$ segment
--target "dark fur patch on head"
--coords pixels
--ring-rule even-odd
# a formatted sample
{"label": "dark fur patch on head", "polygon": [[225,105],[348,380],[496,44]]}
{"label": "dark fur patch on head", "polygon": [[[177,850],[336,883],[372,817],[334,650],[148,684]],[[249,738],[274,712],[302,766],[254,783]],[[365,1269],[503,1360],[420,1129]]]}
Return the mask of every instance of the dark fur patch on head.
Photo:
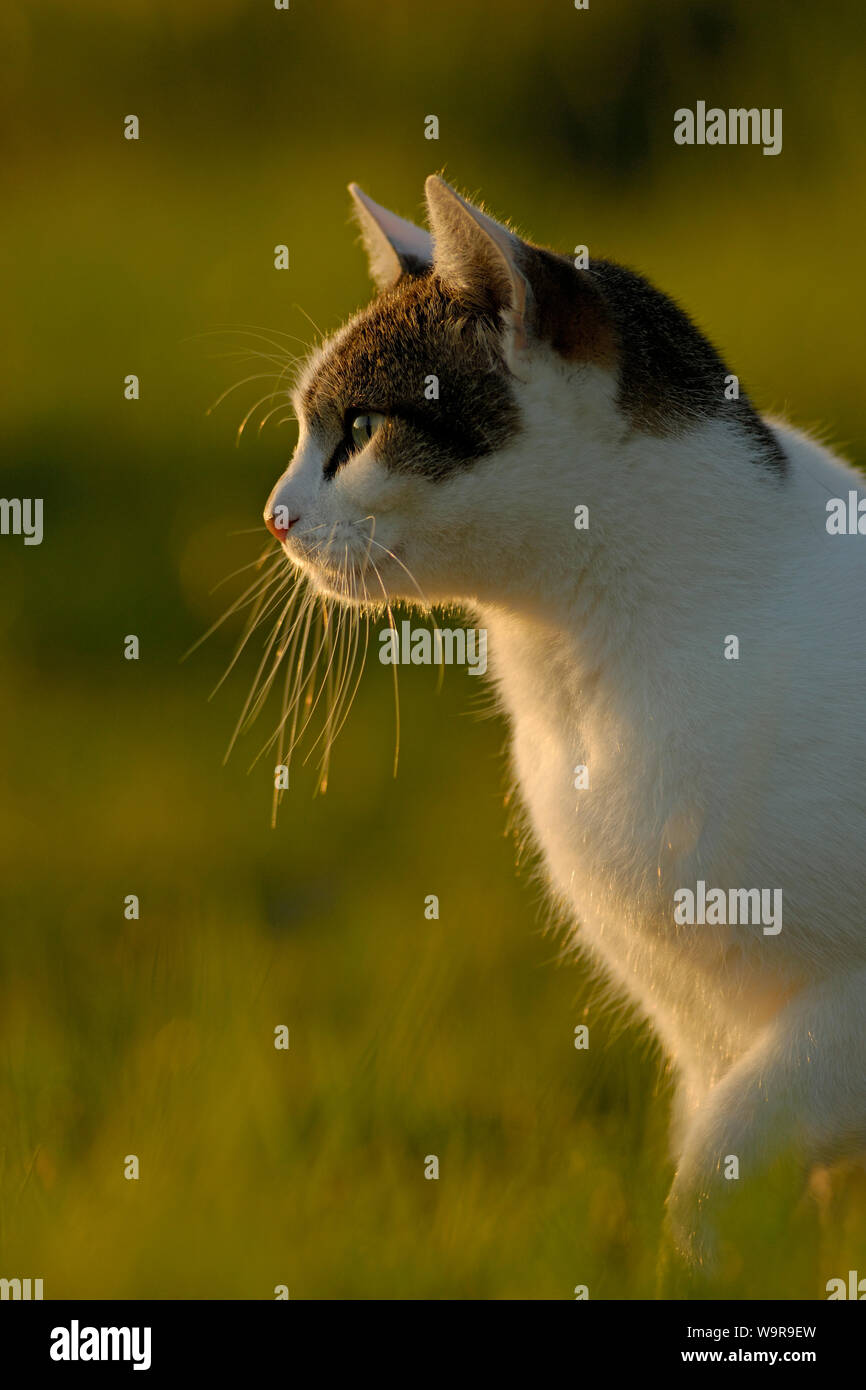
{"label": "dark fur patch on head", "polygon": [[[304,393],[303,405],[310,427],[330,442],[333,452],[327,471],[332,475],[351,455],[346,443],[353,414],[376,410],[388,418],[377,435],[376,455],[385,467],[440,480],[508,443],[521,426],[509,372],[501,354],[502,328],[494,301],[488,312],[446,287],[429,267],[411,268],[350,325],[319,366]],[[712,420],[730,420],[749,438],[760,463],[779,478],[787,473],[787,456],[742,389],[737,400],[725,398],[726,379],[731,373],[712,344],[673,300],[634,271],[604,260],[593,260],[587,270],[577,270],[569,258],[526,243],[519,264],[531,287],[528,329],[569,362],[594,364],[617,372],[619,406],[633,429],[658,436],[674,435]],[[427,400],[424,389],[430,375],[438,379],[439,399]]]}
{"label": "dark fur patch on head", "polygon": [[725,395],[726,377],[732,374],[713,345],[672,299],[634,272],[611,262],[593,261],[589,272],[599,283],[616,329],[620,356],[620,387],[624,408],[648,431],[662,435],[702,420],[728,419],[737,424],[758,448],[761,463],[781,475],[787,471],[787,457],[741,388],[738,399],[728,400]]}
{"label": "dark fur patch on head", "polygon": [[580,274],[568,259],[538,246],[528,244],[519,262],[519,267],[531,286],[532,298],[528,313],[531,333],[551,346],[565,360],[591,363],[614,370],[618,362],[617,342],[607,305],[597,285],[589,276]]}
{"label": "dark fur patch on head", "polygon": [[[417,275],[404,275],[394,288],[383,294],[345,330],[315,372],[304,393],[303,405],[310,427],[331,439],[344,435],[353,413],[376,410],[389,417],[377,436],[376,453],[382,464],[397,471],[421,471],[427,478],[440,479],[505,445],[521,427],[507,369],[499,353],[499,325],[473,312],[445,289],[432,271]],[[431,375],[438,379],[439,399],[426,399],[424,386]]]}
{"label": "dark fur patch on head", "polygon": [[591,261],[588,270],[577,270],[568,258],[533,247],[522,265],[536,300],[534,328],[565,358],[616,367],[619,383],[619,404],[634,428],[659,436],[674,433],[712,419],[729,419],[751,439],[761,463],[781,476],[787,469],[786,455],[741,388],[738,400],[725,397],[726,378],[731,374],[717,351],[678,304],[635,272],[603,260]]}

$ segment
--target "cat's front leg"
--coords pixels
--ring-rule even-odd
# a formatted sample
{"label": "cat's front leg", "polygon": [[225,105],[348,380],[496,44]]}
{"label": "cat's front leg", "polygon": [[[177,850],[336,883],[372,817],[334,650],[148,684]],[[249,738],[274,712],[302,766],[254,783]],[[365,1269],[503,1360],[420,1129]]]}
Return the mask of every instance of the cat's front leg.
{"label": "cat's front leg", "polygon": [[753,1201],[752,1211],[760,1210],[770,1169],[789,1161],[804,1174],[811,1166],[866,1152],[866,967],[839,979],[831,979],[799,994],[764,1028],[755,1043],[710,1091],[686,1129],[676,1175],[668,1201],[668,1217],[674,1242],[692,1264],[712,1268],[718,1256],[719,1238],[731,1209]]}

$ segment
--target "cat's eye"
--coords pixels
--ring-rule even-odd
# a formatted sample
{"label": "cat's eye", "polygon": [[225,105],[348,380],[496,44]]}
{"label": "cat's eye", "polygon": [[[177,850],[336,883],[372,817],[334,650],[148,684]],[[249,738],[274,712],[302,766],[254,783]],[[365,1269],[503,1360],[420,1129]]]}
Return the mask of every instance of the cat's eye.
{"label": "cat's eye", "polygon": [[386,420],[384,414],[377,412],[367,412],[355,415],[351,423],[350,431],[352,442],[356,450],[362,450]]}

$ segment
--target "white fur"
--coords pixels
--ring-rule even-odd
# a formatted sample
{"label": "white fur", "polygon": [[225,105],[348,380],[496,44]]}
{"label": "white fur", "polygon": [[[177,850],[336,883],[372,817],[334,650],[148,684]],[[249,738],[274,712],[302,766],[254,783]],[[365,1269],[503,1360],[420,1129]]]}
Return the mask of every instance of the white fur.
{"label": "white fur", "polygon": [[[723,426],[709,426],[675,443],[634,436],[610,453],[599,438],[591,452],[577,451],[561,421],[559,442],[546,455],[548,483],[526,456],[514,482],[545,489],[543,515],[534,518],[547,549],[526,602],[513,593],[481,600],[480,619],[488,629],[491,664],[513,726],[516,775],[554,887],[579,924],[579,938],[656,1029],[677,1071],[680,1085],[675,1141],[679,1165],[670,1205],[677,1235],[684,1247],[704,1245],[696,1214],[707,1196],[718,1200],[732,1188],[719,1171],[727,1155],[737,1155],[743,1183],[786,1150],[809,1164],[866,1151],[866,743],[863,736],[863,696],[866,689],[866,538],[827,535],[825,501],[861,485],[860,477],[805,437],[776,426],[792,462],[789,481],[777,484],[748,457],[747,449]],[[782,888],[785,924],[777,937],[764,935],[760,926],[674,926],[672,893],[700,879],[713,886]],[[589,503],[591,530],[567,535],[573,503]],[[550,411],[541,394],[534,404],[539,435],[550,434]],[[589,766],[590,789],[574,791],[571,771],[580,763]],[[722,646],[730,633],[740,637],[740,660],[725,661]],[[573,471],[561,462],[577,453]]]}
{"label": "white fur", "polygon": [[[829,537],[825,528],[825,501],[861,486],[861,477],[817,444],[783,425],[772,426],[791,460],[788,479],[779,480],[751,456],[749,443],[728,424],[709,423],[677,437],[659,438],[628,429],[615,402],[616,380],[602,368],[569,366],[538,343],[523,353],[523,379],[514,383],[525,427],[510,446],[439,483],[389,474],[375,462],[375,440],[327,485],[320,474],[328,446],[303,436],[294,463],[271,497],[304,511],[286,550],[330,589],[331,576],[305,548],[304,531],[317,527],[366,576],[364,517],[375,517],[375,539],[398,558],[373,552],[389,596],[466,604],[488,630],[491,668],[512,729],[514,770],[552,887],[574,923],[575,937],[656,1030],[677,1073],[679,1088],[674,1141],[679,1165],[669,1207],[681,1246],[699,1250],[726,1187],[719,1164],[736,1154],[743,1184],[780,1153],[792,1152],[806,1165],[866,1151],[866,742],[862,726],[866,679],[866,537]],[[676,926],[672,893],[699,880],[719,888],[782,888],[785,918],[778,936],[752,926]],[[576,765],[588,765],[590,789],[574,790]],[[589,530],[573,527],[577,504],[590,507]],[[723,657],[728,635],[739,637],[739,661]],[[360,596],[378,597],[373,580]]]}

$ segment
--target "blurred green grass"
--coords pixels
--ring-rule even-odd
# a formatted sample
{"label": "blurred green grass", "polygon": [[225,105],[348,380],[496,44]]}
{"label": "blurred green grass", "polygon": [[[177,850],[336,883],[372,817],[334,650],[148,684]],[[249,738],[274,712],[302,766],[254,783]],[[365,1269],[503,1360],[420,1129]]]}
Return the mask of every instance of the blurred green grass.
{"label": "blurred green grass", "polygon": [[[402,760],[394,781],[391,679],[373,659],[336,751],[326,797],[306,768],[271,831],[268,769],[245,770],[270,728],[264,719],[224,768],[220,760],[254,668],[247,662],[208,704],[238,631],[230,625],[182,666],[178,658],[228,601],[211,587],[258,552],[260,507],[292,448],[291,425],[233,437],[257,383],[204,410],[245,368],[219,355],[251,340],[201,336],[222,325],[261,325],[311,341],[310,314],[326,332],[369,293],[344,190],[352,177],[405,215],[418,215],[423,177],[438,166],[536,239],[566,249],[580,242],[648,272],[707,327],[762,406],[825,426],[862,459],[863,188],[857,6],[839,4],[832,25],[812,6],[638,3],[578,14],[561,4],[398,5],[294,3],[286,17],[242,1],[67,6],[52,2],[3,12],[5,178],[15,209],[2,251],[10,331],[2,341],[4,494],[46,498],[44,546],[0,545],[0,635],[3,792],[0,802],[0,1110],[0,1261],[3,1273],[44,1277],[47,1297],[270,1297],[281,1282],[297,1297],[569,1298],[580,1283],[597,1299],[653,1296],[667,1183],[667,1083],[659,1053],[628,1020],[601,1008],[585,970],[559,961],[562,939],[544,933],[541,897],[505,833],[501,722],[472,717],[477,683],[458,673],[401,672]],[[824,1228],[808,1203],[789,1224],[784,1203],[762,1193],[723,1286],[673,1279],[675,1296],[822,1297],[825,1281],[863,1260],[866,1202],[853,1184]],[[697,99],[785,108],[785,152],[675,149],[671,112]],[[293,268],[282,278],[271,266],[274,243],[289,242]],[[141,115],[141,142],[120,139],[126,112]],[[141,661],[121,660],[125,633],[140,634]],[[428,110],[443,122],[438,145],[421,138]],[[141,375],[141,401],[122,400],[126,373]],[[578,1021],[591,1024],[590,1052],[571,1046]],[[141,921],[123,920],[123,897],[140,894]],[[125,1154],[140,1155],[141,1181],[123,1181]],[[440,1182],[423,1180],[425,1154],[440,1156]],[[424,920],[426,894],[440,894],[441,921]],[[276,1024],[291,1028],[290,1052],[273,1050]]]}

